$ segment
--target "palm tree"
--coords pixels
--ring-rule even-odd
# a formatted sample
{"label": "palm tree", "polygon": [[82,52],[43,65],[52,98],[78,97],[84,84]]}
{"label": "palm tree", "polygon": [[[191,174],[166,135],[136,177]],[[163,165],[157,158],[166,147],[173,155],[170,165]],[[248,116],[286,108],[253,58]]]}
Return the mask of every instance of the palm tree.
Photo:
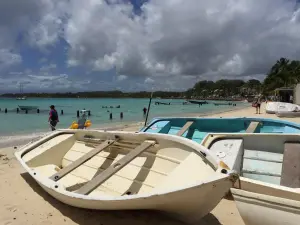
{"label": "palm tree", "polygon": [[273,66],[271,69],[270,73],[273,74],[277,74],[283,71],[284,70],[286,70],[289,64],[289,60],[285,58],[280,58]]}

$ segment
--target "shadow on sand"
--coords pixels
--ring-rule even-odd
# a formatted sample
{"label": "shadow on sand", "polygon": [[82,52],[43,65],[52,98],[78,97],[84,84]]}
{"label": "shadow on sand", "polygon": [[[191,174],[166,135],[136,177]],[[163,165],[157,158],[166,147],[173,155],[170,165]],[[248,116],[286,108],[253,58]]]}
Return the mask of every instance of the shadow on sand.
{"label": "shadow on sand", "polygon": [[[147,210],[109,211],[94,210],[84,209],[73,207],[63,203],[57,200],[51,196],[39,186],[37,182],[27,173],[22,173],[21,175],[23,178],[32,189],[46,201],[50,203],[53,207],[60,211],[63,215],[67,217],[73,221],[77,224],[82,225],[115,225],[119,224],[142,225],[148,224],[163,225],[183,225],[184,223],[170,218],[160,212]],[[199,223],[193,225],[222,225],[215,216],[211,214],[207,214]]]}

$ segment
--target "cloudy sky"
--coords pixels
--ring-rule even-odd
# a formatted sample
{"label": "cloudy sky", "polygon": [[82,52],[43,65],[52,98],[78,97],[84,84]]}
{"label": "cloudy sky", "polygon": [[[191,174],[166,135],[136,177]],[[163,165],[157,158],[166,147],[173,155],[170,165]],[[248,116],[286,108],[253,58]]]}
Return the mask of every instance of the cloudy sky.
{"label": "cloudy sky", "polygon": [[19,92],[19,83],[23,83],[25,92],[32,91],[45,92],[54,91],[111,90],[133,91],[154,89],[169,90],[184,90],[190,87],[198,80],[203,79],[216,80],[221,78],[238,79],[256,78],[262,80],[270,67],[278,58],[283,57],[294,59],[300,59],[300,10],[295,0],[101,0],[0,0],[0,92]]}

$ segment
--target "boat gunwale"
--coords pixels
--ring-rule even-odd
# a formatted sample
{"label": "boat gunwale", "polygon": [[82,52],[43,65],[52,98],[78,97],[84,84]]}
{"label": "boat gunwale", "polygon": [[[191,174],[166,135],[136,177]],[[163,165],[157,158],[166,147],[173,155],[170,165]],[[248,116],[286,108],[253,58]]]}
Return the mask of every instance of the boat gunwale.
{"label": "boat gunwale", "polygon": [[[300,138],[300,133],[217,133],[211,132],[213,133],[207,133],[207,134],[203,139],[200,144],[205,147],[209,149],[211,146],[211,145],[220,140],[225,139],[242,138],[245,136],[288,136],[286,135],[293,136],[299,136],[299,140]],[[208,146],[205,145],[207,145],[206,142],[209,141],[210,141]],[[212,140],[209,140],[209,138],[212,138]]]}
{"label": "boat gunwale", "polygon": [[[259,205],[263,206],[267,204],[268,206],[276,205],[282,209],[285,208],[286,210],[283,211],[289,211],[286,209],[294,210],[296,209],[300,210],[300,201],[292,199],[286,198],[285,198],[278,196],[268,195],[250,191],[245,190],[236,188],[230,188],[230,190],[234,198],[239,198],[235,201],[239,202],[243,202],[249,204],[254,204],[250,201],[252,200],[256,201],[261,202]],[[298,191],[296,194],[299,193]],[[274,208],[276,207],[271,207]]]}
{"label": "boat gunwale", "polygon": [[[24,154],[29,152],[38,146],[55,137],[59,135],[66,134],[74,134],[78,132],[84,133],[84,131],[75,131],[71,129],[59,129],[35,142],[34,142],[15,152],[15,156],[22,166],[31,176],[34,179],[41,185],[46,187],[51,190],[60,194],[73,198],[81,199],[85,200],[116,201],[131,200],[151,197],[169,194],[195,188],[199,186],[205,185],[215,180],[215,177],[209,178],[196,183],[188,185],[184,187],[176,188],[171,188],[163,191],[159,190],[154,193],[148,193],[132,195],[114,196],[103,196],[99,197],[79,194],[72,192],[67,191],[65,187],[52,180],[48,177],[41,175],[28,166],[22,158]],[[176,136],[172,136],[165,134],[154,134],[134,132],[120,131],[109,131],[89,130],[87,131],[94,132],[103,132],[115,135],[115,133],[120,134],[126,134],[130,133],[142,136],[158,137],[162,137],[162,139],[173,141],[183,144],[193,149],[194,152],[198,152],[199,156],[211,163],[211,167],[218,173],[220,179],[227,179],[234,183],[238,177],[237,173],[232,170],[228,170],[228,173],[226,174],[216,171],[221,168],[220,162],[223,162],[211,152],[203,146],[198,144],[195,142],[182,137]],[[203,152],[207,155],[205,157],[201,154],[199,153]]]}

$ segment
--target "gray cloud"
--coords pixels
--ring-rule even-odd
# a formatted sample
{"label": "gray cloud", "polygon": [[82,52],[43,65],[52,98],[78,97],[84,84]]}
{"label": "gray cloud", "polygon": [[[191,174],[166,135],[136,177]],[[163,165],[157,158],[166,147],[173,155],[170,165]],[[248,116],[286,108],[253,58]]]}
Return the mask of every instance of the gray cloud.
{"label": "gray cloud", "polygon": [[[58,42],[58,38],[63,38],[69,45],[68,50],[68,63],[69,67],[83,66],[93,71],[104,71],[115,68],[120,75],[115,81],[125,83],[134,82],[135,78],[142,77],[158,87],[175,89],[189,87],[198,79],[239,78],[256,78],[263,79],[263,75],[279,57],[300,58],[300,11],[295,0],[230,0],[226,1],[222,0],[203,1],[195,0],[151,0],[143,5],[141,15],[133,15],[133,7],[125,1],[113,0],[108,4],[103,0],[76,0],[70,1],[48,0],[28,0],[14,12],[12,21],[7,21],[7,17],[1,11],[12,11],[12,7],[15,0],[7,0],[1,2],[12,2],[5,5],[0,2],[0,30],[5,30],[8,35],[0,40],[0,69],[1,67],[1,49],[12,54],[17,54],[5,48],[3,43],[9,43],[10,49],[14,49],[11,37],[25,23],[28,30],[28,42],[33,46],[43,49]],[[148,82],[138,81],[137,87],[143,88]],[[94,81],[83,85],[94,85]]]}
{"label": "gray cloud", "polygon": [[300,46],[299,40],[300,34],[299,11],[295,11],[296,1],[278,0],[263,0],[258,4],[256,0],[207,1],[191,0],[187,1],[181,0],[152,0],[143,6],[143,12],[141,16],[129,17],[131,9],[122,4],[111,6],[99,1],[86,1],[84,7],[82,2],[74,1],[71,8],[69,21],[66,25],[65,37],[70,45],[70,57],[86,64],[94,65],[96,70],[106,69],[116,66],[120,73],[130,76],[148,76],[183,75],[204,76],[209,74],[222,77],[250,76],[256,74],[266,73],[271,64],[281,56],[296,58],[300,56],[299,52]]}

